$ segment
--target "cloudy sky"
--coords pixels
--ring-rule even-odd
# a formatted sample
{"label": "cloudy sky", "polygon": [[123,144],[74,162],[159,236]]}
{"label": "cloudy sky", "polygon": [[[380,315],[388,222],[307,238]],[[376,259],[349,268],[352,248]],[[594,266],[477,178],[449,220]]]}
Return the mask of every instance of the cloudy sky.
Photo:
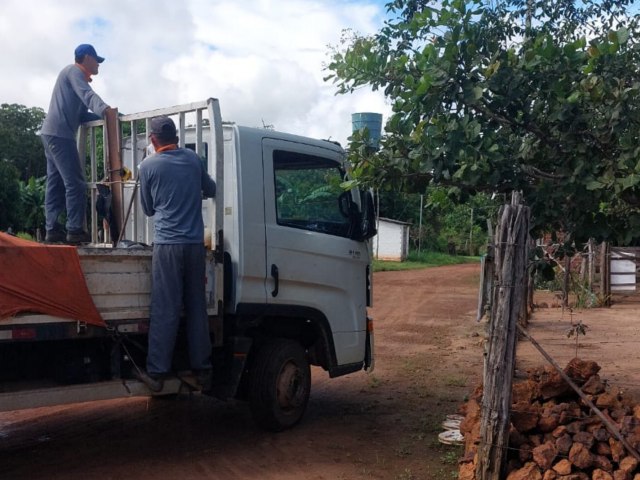
{"label": "cloudy sky", "polygon": [[336,96],[334,86],[322,80],[329,44],[337,44],[344,27],[362,33],[373,33],[383,24],[385,0],[30,0],[3,0],[0,15],[0,38],[3,74],[0,78],[0,103],[14,103],[47,109],[52,88],[60,69],[73,61],[73,51],[79,43],[92,43],[100,55],[106,58],[92,84],[93,88],[108,103],[125,114],[216,97],[220,99],[223,119],[250,126],[273,125],[278,130],[321,138],[331,138],[344,144],[351,131],[351,113],[367,111],[384,113],[386,119],[389,108],[380,94],[361,89],[356,94]]}

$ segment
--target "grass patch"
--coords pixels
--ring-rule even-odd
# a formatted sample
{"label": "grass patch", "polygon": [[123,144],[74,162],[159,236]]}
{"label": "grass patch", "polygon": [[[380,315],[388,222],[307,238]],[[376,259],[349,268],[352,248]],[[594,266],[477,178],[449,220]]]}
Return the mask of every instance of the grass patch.
{"label": "grass patch", "polygon": [[399,262],[378,260],[373,259],[373,267],[374,271],[397,271],[419,269],[431,267],[469,263],[479,263],[480,257],[452,255],[439,252],[430,252],[424,251],[419,254],[415,252],[410,253],[407,260],[403,262]]}
{"label": "grass patch", "polygon": [[444,378],[444,382],[446,386],[450,386],[465,387],[467,384],[467,378],[463,376],[455,375],[449,375]]}
{"label": "grass patch", "polygon": [[401,457],[406,457],[411,455],[412,451],[411,446],[407,443],[403,441],[398,448],[395,449],[396,456]]}
{"label": "grass patch", "polygon": [[410,469],[406,468],[403,472],[396,476],[396,480],[413,480],[416,478],[412,473]]}
{"label": "grass patch", "polygon": [[382,384],[382,382],[378,377],[373,374],[371,374],[369,378],[369,384],[370,388],[374,389],[378,387]]}
{"label": "grass patch", "polygon": [[464,454],[464,449],[461,447],[453,447],[452,449],[446,452],[442,455],[440,459],[443,464],[448,465],[456,466],[460,457]]}

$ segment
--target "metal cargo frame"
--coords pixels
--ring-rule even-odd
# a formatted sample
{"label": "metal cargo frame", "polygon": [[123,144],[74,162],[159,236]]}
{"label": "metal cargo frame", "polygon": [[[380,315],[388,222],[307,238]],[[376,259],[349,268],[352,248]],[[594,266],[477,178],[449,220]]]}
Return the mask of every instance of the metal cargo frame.
{"label": "metal cargo frame", "polygon": [[[198,155],[206,161],[209,174],[215,179],[217,187],[217,198],[224,199],[223,164],[223,144],[222,121],[218,99],[210,98],[204,101],[137,113],[117,116],[117,132],[107,132],[104,119],[82,124],[78,140],[78,146],[81,159],[89,158],[90,170],[88,182],[91,216],[89,228],[93,243],[114,244],[119,240],[109,238],[109,232],[105,229],[103,236],[99,238],[100,225],[96,209],[99,184],[107,184],[112,190],[121,189],[122,205],[113,205],[124,220],[122,239],[151,245],[153,234],[153,222],[142,211],[137,192],[138,168],[145,156],[150,128],[150,122],[153,117],[164,115],[174,118],[178,131],[179,145],[186,146],[187,131],[195,133],[194,149]],[[211,243],[213,249],[220,248],[223,214],[223,208],[216,208],[215,199],[203,200],[203,213],[205,217],[205,223],[211,234]],[[109,158],[113,155],[120,156],[123,164],[132,174],[131,179],[124,181],[111,181],[112,176],[109,170]],[[137,133],[123,138],[123,126],[129,124],[129,132]],[[109,145],[119,145],[120,152],[109,152]],[[109,142],[108,135],[117,135],[117,142]],[[209,148],[205,151],[204,133],[208,136],[206,144]],[[102,171],[98,173],[98,164],[102,161]],[[139,128],[142,122],[145,128]],[[102,152],[98,151],[101,143]]]}

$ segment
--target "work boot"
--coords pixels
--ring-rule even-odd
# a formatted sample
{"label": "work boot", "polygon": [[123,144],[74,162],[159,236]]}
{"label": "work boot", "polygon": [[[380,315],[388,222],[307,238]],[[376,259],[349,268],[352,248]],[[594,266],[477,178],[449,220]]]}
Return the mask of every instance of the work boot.
{"label": "work boot", "polygon": [[158,374],[150,374],[143,370],[134,370],[133,374],[137,379],[145,384],[150,390],[154,392],[158,392],[162,391],[164,384],[163,376]]}
{"label": "work boot", "polygon": [[47,230],[46,233],[44,242],[48,244],[59,243],[64,242],[66,238],[65,233],[61,230],[56,229],[52,230]]}
{"label": "work boot", "polygon": [[69,231],[66,236],[66,243],[74,245],[82,244],[86,244],[91,242],[91,235],[87,232],[81,230],[79,231]]}

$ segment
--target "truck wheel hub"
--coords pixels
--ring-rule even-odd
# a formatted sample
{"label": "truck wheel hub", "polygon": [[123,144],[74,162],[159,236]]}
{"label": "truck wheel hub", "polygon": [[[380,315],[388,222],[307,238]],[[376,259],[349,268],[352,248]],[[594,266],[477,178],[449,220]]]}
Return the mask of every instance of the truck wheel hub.
{"label": "truck wheel hub", "polygon": [[285,409],[298,407],[301,403],[303,395],[300,379],[300,372],[296,365],[292,362],[288,362],[283,367],[278,378],[277,387],[277,401],[281,408]]}

